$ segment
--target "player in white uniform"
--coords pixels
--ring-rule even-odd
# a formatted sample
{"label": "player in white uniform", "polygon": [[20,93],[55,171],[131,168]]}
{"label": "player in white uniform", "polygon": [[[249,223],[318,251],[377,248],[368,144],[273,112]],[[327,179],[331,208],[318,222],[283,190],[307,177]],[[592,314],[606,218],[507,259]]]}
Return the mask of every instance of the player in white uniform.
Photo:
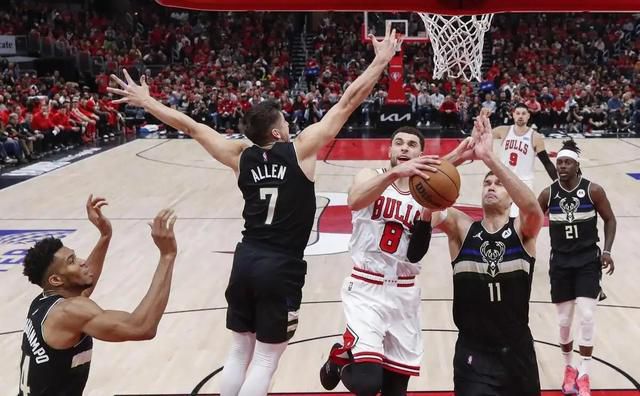
{"label": "player in white uniform", "polygon": [[[499,150],[500,161],[513,172],[533,191],[535,156],[539,158],[552,180],[557,179],[557,173],[555,167],[551,161],[545,148],[543,135],[535,131],[527,125],[530,117],[529,111],[526,105],[522,104],[517,104],[513,111],[514,124],[510,126],[503,126],[497,127],[492,130],[493,138],[501,140]],[[510,217],[518,217],[518,207],[512,203]]]}
{"label": "player in white uniform", "polygon": [[[342,344],[335,344],[330,353],[330,357],[320,371],[321,383],[328,390],[334,389],[340,381],[352,392],[359,396],[377,395],[400,396],[405,394],[410,376],[419,375],[423,351],[420,321],[420,289],[414,282],[422,267],[418,262],[426,253],[431,232],[429,218],[421,219],[422,207],[413,198],[409,191],[409,177],[435,171],[431,166],[439,161],[435,156],[420,156],[424,147],[424,138],[416,128],[402,127],[393,133],[391,140],[389,169],[364,169],[357,174],[349,193],[348,203],[352,210],[353,231],[350,243],[350,250],[354,265],[351,275],[345,279],[342,290],[342,299],[347,325]],[[444,158],[456,164],[463,162],[466,152],[470,155],[472,138],[468,138]],[[419,247],[411,250],[409,245]]]}

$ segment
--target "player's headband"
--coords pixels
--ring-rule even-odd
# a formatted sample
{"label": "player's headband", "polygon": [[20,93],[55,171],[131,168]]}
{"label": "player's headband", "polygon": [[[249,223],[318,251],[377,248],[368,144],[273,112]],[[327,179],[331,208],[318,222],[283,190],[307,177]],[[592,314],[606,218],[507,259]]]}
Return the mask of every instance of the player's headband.
{"label": "player's headband", "polygon": [[557,157],[558,158],[564,157],[573,159],[574,160],[577,162],[579,162],[579,157],[577,153],[571,150],[563,149],[558,152]]}

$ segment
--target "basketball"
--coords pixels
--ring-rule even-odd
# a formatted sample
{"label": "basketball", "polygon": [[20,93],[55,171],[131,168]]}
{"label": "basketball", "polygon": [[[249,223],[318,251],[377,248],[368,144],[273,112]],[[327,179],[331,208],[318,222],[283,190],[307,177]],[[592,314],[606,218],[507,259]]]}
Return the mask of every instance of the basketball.
{"label": "basketball", "polygon": [[441,164],[433,166],[437,169],[437,172],[428,172],[429,180],[416,175],[410,177],[409,184],[411,194],[418,203],[424,207],[431,209],[443,209],[452,206],[455,202],[459,195],[460,185],[460,176],[455,166],[446,160],[442,160]]}

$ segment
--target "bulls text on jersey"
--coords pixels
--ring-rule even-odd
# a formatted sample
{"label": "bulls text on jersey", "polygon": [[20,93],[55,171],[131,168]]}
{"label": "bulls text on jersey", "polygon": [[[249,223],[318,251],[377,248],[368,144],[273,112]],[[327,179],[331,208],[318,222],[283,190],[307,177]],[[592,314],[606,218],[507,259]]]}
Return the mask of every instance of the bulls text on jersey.
{"label": "bulls text on jersey", "polygon": [[505,139],[504,144],[504,149],[507,150],[515,150],[521,152],[526,155],[529,149],[529,143],[527,143],[521,140],[511,139]]}
{"label": "bulls text on jersey", "polygon": [[372,220],[376,220],[382,217],[383,218],[391,220],[395,220],[401,223],[406,227],[410,229],[415,221],[420,217],[421,213],[418,209],[412,214],[414,207],[410,202],[405,205],[404,206],[402,201],[396,199],[391,197],[380,196],[374,203],[371,218]]}

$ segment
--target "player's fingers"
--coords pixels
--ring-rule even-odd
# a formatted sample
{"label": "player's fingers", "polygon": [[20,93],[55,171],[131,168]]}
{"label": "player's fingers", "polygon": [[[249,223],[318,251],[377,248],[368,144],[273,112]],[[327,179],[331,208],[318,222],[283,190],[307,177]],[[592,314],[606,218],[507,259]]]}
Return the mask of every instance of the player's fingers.
{"label": "player's fingers", "polygon": [[177,217],[175,214],[169,219],[168,229],[170,233],[173,233],[174,225],[177,219]]}
{"label": "player's fingers", "polygon": [[101,210],[101,208],[108,205],[108,203],[106,200],[94,205],[94,208],[98,210]]}
{"label": "player's fingers", "polygon": [[111,101],[111,103],[115,104],[128,103],[129,99],[130,98],[125,97],[123,98]]}
{"label": "player's fingers", "polygon": [[421,177],[426,181],[427,181],[431,178],[427,174],[417,169],[414,170],[414,175],[420,176]]}
{"label": "player's fingers", "polygon": [[91,206],[91,203],[93,198],[93,194],[90,194],[87,200],[87,204],[86,202],[87,207]]}
{"label": "player's fingers", "polygon": [[129,94],[124,90],[120,89],[111,87],[108,87],[107,90],[108,92],[122,96],[126,96],[125,97]]}
{"label": "player's fingers", "polygon": [[141,86],[146,87],[147,85],[146,80],[146,76],[143,74],[140,79]]}
{"label": "player's fingers", "polygon": [[424,164],[420,164],[416,167],[421,171],[426,171],[434,173],[438,172],[438,169],[434,167]]}
{"label": "player's fingers", "polygon": [[134,81],[133,80],[126,69],[123,68],[123,73],[128,85],[131,84],[131,85],[135,85]]}
{"label": "player's fingers", "polygon": [[[120,87],[125,88],[127,87],[127,84],[117,76],[115,74],[111,74],[111,79],[119,85]],[[108,90],[110,88],[109,86]]]}

